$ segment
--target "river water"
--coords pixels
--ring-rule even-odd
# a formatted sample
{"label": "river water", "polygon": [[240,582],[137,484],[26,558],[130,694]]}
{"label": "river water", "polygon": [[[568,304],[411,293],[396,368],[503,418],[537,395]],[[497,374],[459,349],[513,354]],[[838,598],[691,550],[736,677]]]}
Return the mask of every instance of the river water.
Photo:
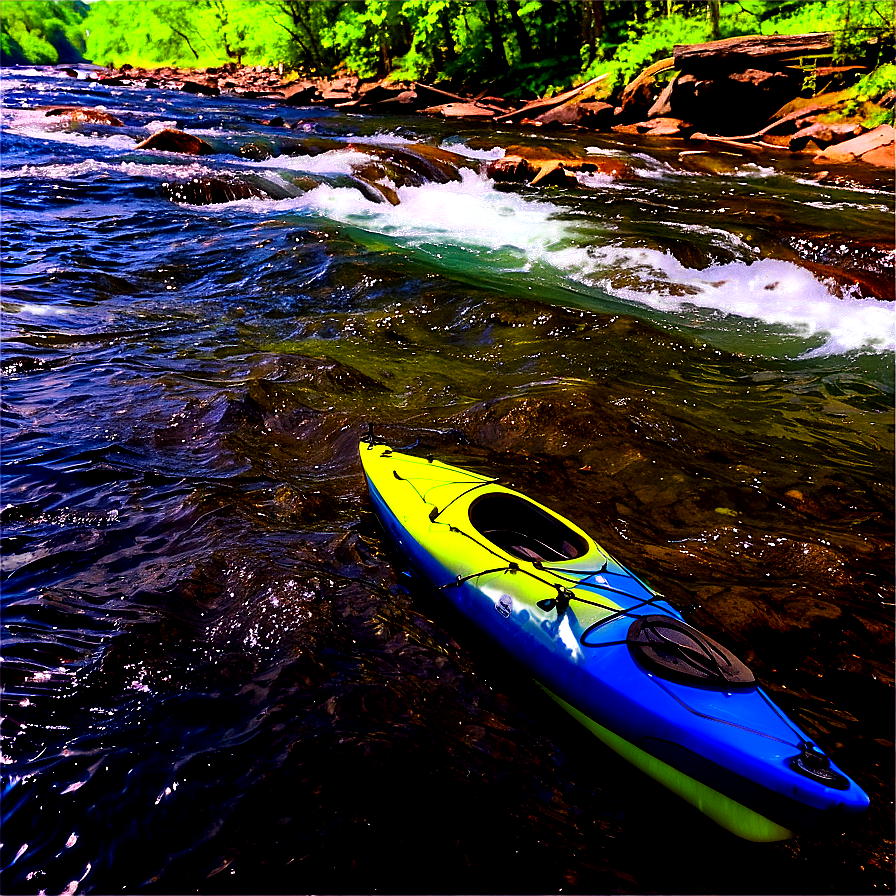
{"label": "river water", "polygon": [[[820,179],[810,163],[691,144],[559,132],[538,136],[507,129],[109,86],[51,71],[3,70],[3,362],[3,893],[893,893],[893,196],[891,175],[843,169]],[[765,846],[738,841],[618,760],[395,567],[370,513],[356,447],[370,424],[380,437],[498,477],[578,522],[704,630],[742,656],[776,699],[872,797],[870,811],[849,828]],[[550,145],[578,158],[614,163],[562,188],[495,185],[481,168],[519,143]],[[216,152],[202,157],[136,149],[136,142],[167,125],[201,136]],[[81,122],[46,108],[103,106],[121,125]],[[208,203],[216,181],[249,198]]]}

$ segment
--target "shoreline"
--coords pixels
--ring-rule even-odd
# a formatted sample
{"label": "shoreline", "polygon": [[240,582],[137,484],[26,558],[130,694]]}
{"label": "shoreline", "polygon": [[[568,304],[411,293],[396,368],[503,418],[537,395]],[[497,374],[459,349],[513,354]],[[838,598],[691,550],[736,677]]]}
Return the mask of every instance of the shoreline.
{"label": "shoreline", "polygon": [[[889,123],[870,128],[855,120],[832,124],[824,121],[845,105],[844,91],[790,101],[774,112],[764,126],[746,135],[717,134],[669,115],[668,88],[645,109],[645,98],[657,72],[671,63],[671,58],[647,69],[623,90],[619,106],[596,98],[602,77],[553,97],[524,102],[486,95],[472,96],[458,94],[421,82],[400,82],[360,78],[346,73],[332,78],[304,78],[283,73],[282,67],[225,65],[213,68],[191,69],[165,66],[149,70],[125,64],[115,70],[90,64],[28,67],[59,71],[76,78],[81,73],[95,73],[95,77],[84,77],[104,85],[181,91],[211,97],[223,95],[280,102],[288,106],[321,106],[372,114],[414,114],[464,122],[517,127],[523,135],[543,135],[547,142],[554,133],[575,132],[680,140],[684,144],[744,150],[765,155],[782,153],[796,162],[805,162],[808,174],[824,177],[828,167],[857,163],[878,172],[895,169],[894,128]],[[631,101],[640,92],[640,103]]]}
{"label": "shoreline", "polygon": [[[685,144],[709,144],[767,154],[782,152],[795,161],[806,161],[808,172],[822,174],[821,168],[813,172],[812,165],[826,166],[857,162],[892,171],[896,162],[892,124],[869,128],[855,120],[833,125],[819,120],[844,105],[843,91],[794,100],[781,107],[763,127],[748,135],[720,135],[664,114],[642,117],[626,109],[627,100],[656,74],[648,68],[623,90],[621,106],[594,99],[601,77],[553,97],[524,102],[489,96],[464,96],[425,83],[364,79],[347,73],[333,78],[303,78],[284,75],[281,67],[224,65],[213,68],[193,69],[165,66],[149,69],[126,65],[114,69],[88,64],[26,67],[60,72],[111,86],[183,91],[204,96],[226,95],[248,99],[267,99],[290,106],[323,106],[372,114],[395,113],[437,117],[464,122],[518,127],[522,134],[550,136],[564,131],[681,139]],[[647,112],[664,112],[661,96]]]}

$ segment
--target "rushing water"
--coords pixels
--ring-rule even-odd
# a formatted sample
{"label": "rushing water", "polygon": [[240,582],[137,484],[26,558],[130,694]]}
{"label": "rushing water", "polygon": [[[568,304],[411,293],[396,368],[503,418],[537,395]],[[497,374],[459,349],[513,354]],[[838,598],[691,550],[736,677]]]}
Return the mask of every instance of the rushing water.
{"label": "rushing water", "polygon": [[[546,141],[582,158],[615,160],[624,175],[582,174],[580,189],[497,187],[480,169],[511,145],[546,140],[507,130],[105,86],[51,72],[4,70],[3,195],[3,892],[893,893],[893,195],[888,179],[842,170],[819,181],[810,166],[696,146],[554,132]],[[767,846],[738,842],[605,750],[395,567],[371,516],[355,448],[370,423],[382,437],[497,476],[577,521],[707,631],[747,660],[770,692],[872,796],[871,810],[850,828]],[[150,132],[175,124],[209,141],[218,152],[198,157],[134,149]],[[400,152],[435,146],[463,157],[449,177],[398,176]],[[262,187],[235,202],[188,204],[196,183],[218,178]],[[103,105],[122,126],[72,122],[44,107]],[[400,203],[379,202],[357,172],[371,163]]]}

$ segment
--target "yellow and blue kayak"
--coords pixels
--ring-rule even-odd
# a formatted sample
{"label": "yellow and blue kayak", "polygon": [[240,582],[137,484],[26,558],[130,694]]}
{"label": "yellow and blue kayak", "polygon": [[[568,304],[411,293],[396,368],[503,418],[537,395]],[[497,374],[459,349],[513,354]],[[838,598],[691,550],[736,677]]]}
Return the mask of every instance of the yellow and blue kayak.
{"label": "yellow and blue kayak", "polygon": [[361,441],[360,455],[373,507],[389,538],[415,574],[433,586],[496,644],[525,667],[546,692],[609,747],[732,833],[751,841],[776,841],[842,821],[867,809],[869,798],[763,691],[748,668],[722,645],[693,628],[659,595],[618,562],[580,528],[548,508],[492,479],[432,459],[399,452],[384,445]]}

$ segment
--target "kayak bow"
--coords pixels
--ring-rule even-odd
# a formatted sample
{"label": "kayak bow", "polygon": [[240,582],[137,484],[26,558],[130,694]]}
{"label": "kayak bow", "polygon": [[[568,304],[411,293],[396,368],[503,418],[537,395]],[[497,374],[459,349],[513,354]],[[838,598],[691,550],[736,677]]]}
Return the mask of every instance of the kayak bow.
{"label": "kayak bow", "polygon": [[404,454],[384,446],[361,441],[360,454],[372,504],[386,532],[415,574],[433,586],[505,652],[524,665],[543,689],[611,749],[734,834],[752,841],[778,841],[866,809],[870,800],[759,687],[749,669],[725,647],[688,625],[680,614],[576,526],[548,508],[488,478],[433,460]]}

